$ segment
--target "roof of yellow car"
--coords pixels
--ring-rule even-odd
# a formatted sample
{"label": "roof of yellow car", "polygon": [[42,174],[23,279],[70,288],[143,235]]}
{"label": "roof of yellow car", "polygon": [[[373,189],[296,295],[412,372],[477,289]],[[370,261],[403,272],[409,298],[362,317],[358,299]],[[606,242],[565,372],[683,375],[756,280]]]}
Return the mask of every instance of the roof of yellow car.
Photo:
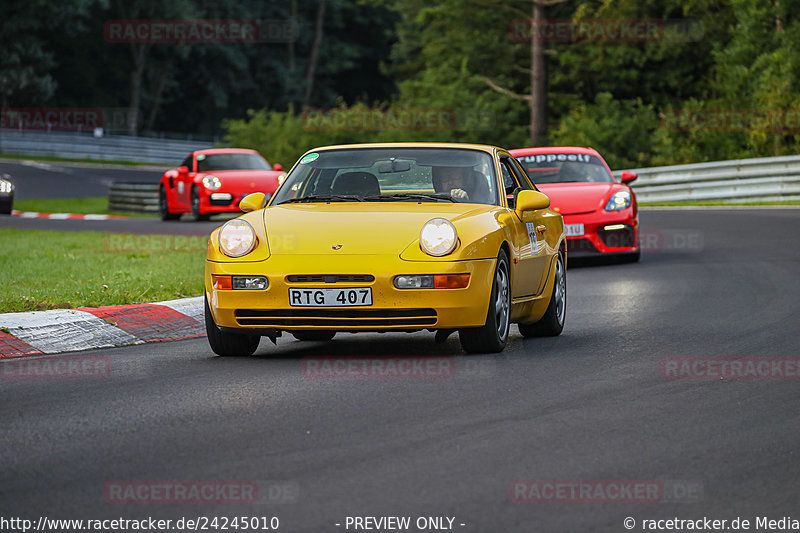
{"label": "roof of yellow car", "polygon": [[320,146],[307,151],[312,152],[332,149],[355,148],[411,148],[415,147],[426,148],[460,148],[473,149],[491,152],[495,150],[504,150],[506,149],[491,145],[460,143],[447,143],[425,142],[395,142],[391,143],[375,143],[353,144]]}

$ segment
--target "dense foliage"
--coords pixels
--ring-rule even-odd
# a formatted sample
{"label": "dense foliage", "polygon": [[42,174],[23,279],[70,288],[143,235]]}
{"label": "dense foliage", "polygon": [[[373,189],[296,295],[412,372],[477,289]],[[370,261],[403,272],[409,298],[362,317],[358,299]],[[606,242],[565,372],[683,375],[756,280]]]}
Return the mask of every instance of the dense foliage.
{"label": "dense foliage", "polygon": [[[271,161],[290,164],[309,147],[334,143],[417,140],[493,143],[511,148],[531,144],[532,102],[540,102],[544,111],[537,143],[591,145],[602,151],[616,168],[798,153],[800,143],[800,0],[409,0],[285,0],[279,1],[125,0],[5,0],[0,11],[0,32],[8,46],[0,58],[0,103],[4,107],[93,107],[134,109],[135,120],[128,122],[128,133],[174,132],[210,136],[223,134],[227,143],[260,149]],[[294,31],[290,39],[261,38],[258,42],[216,43],[160,43],[110,42],[104,28],[110,20],[254,20],[274,25],[290,20]],[[638,23],[655,30],[642,37],[609,33],[616,23],[630,26]],[[537,9],[545,21],[539,33],[531,32],[530,21]],[[588,28],[576,37],[547,31]],[[541,64],[539,79],[530,73]],[[537,47],[530,38],[542,35]]]}

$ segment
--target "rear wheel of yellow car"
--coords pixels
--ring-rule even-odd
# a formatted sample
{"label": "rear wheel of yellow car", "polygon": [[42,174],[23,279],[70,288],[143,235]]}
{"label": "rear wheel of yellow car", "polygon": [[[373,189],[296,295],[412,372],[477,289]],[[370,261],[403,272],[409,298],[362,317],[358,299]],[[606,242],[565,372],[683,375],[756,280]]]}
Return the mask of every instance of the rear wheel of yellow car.
{"label": "rear wheel of yellow car", "polygon": [[214,321],[206,298],[205,303],[205,323],[208,341],[213,351],[220,356],[251,356],[256,350],[260,341],[260,336],[254,335],[228,333],[221,331]]}
{"label": "rear wheel of yellow car", "polygon": [[559,252],[556,268],[555,278],[552,295],[547,309],[544,315],[538,322],[531,324],[518,324],[520,332],[524,337],[558,336],[562,331],[565,323],[566,313],[566,300],[567,296],[566,287],[566,270],[564,261],[563,252]]}
{"label": "rear wheel of yellow car", "polygon": [[323,342],[332,340],[336,333],[335,331],[319,330],[299,330],[290,332],[297,340],[304,341],[310,341]]}
{"label": "rear wheel of yellow car", "polygon": [[465,351],[472,353],[495,353],[503,350],[507,341],[510,323],[511,290],[508,257],[505,251],[501,250],[498,254],[487,315],[486,322],[482,327],[459,330],[459,336],[462,347]]}

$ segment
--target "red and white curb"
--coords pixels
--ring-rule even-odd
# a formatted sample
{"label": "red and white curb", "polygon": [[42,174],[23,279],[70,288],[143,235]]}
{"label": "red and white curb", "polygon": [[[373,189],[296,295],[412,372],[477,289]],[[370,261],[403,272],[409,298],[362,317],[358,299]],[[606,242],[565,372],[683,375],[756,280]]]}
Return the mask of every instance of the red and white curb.
{"label": "red and white curb", "polygon": [[57,220],[104,220],[125,219],[130,218],[125,216],[117,215],[85,214],[61,213],[44,213],[12,210],[12,216],[24,218],[54,219]]}
{"label": "red and white curb", "polygon": [[205,334],[203,297],[197,297],[147,304],[136,304],[91,308],[67,309],[0,314],[0,358],[30,355],[53,354],[57,353],[199,337]]}

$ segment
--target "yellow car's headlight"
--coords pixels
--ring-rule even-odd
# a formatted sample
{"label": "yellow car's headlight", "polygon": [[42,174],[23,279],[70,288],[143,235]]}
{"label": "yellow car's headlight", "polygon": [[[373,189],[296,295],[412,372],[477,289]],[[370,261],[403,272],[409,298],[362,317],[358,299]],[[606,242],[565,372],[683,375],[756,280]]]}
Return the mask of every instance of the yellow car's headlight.
{"label": "yellow car's headlight", "polygon": [[206,189],[215,190],[219,189],[221,186],[221,181],[219,177],[213,176],[205,176],[202,181],[203,185]]}
{"label": "yellow car's headlight", "polygon": [[219,233],[219,240],[220,250],[225,254],[231,257],[241,257],[251,252],[255,246],[257,240],[255,232],[250,224],[243,220],[237,219],[229,221],[222,226]]}
{"label": "yellow car's headlight", "polygon": [[421,248],[426,254],[437,257],[446,255],[452,252],[455,248],[458,242],[457,231],[451,222],[443,218],[435,218],[428,221],[423,227],[420,234],[420,244]]}

